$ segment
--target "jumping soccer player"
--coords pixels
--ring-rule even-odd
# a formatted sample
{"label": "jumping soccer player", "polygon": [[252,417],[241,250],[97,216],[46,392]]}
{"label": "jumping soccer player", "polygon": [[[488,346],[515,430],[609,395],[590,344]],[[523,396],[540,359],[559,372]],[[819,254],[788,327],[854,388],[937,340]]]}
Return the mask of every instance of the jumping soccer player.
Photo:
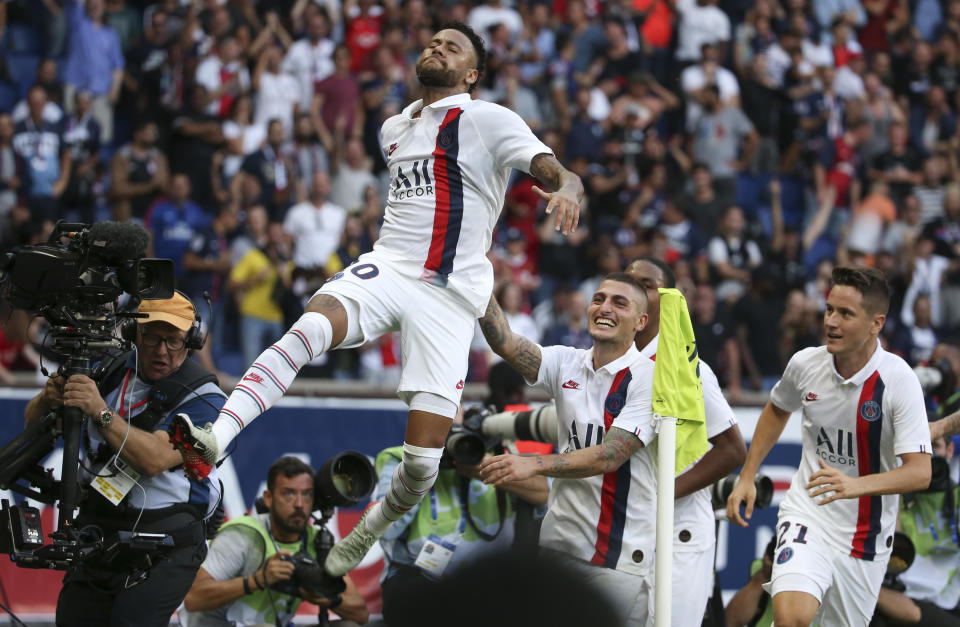
{"label": "jumping soccer player", "polygon": [[563,168],[547,146],[538,140],[518,115],[503,107],[469,97],[486,65],[483,40],[464,24],[455,23],[437,32],[421,55],[415,69],[424,88],[422,98],[382,124],[381,143],[392,178],[383,226],[373,251],[331,279],[310,301],[304,314],[286,334],[257,358],[227,401],[211,431],[196,429],[185,419],[173,427],[172,438],[183,453],[188,472],[202,474],[239,432],[281,397],[302,366],[331,348],[351,348],[398,329],[402,335],[403,367],[398,393],[409,407],[403,455],[385,499],[369,507],[353,531],[331,550],[325,564],[328,573],[337,577],[353,569],[387,528],[417,504],[435,481],[444,442],[461,397],[475,320],[484,314],[492,291],[493,271],[486,255],[502,205],[511,169],[526,171],[555,189],[553,193],[534,188],[547,203],[546,212],[555,216],[555,228],[566,234],[576,229],[584,189],[578,176]]}
{"label": "jumping soccer player", "polygon": [[[756,495],[754,479],[760,465],[781,434],[792,412],[802,410],[802,460],[779,510],[776,551],[770,584],[765,584],[773,598],[774,623],[779,627],[806,626],[813,621],[822,626],[866,627],[871,619],[889,558],[898,508],[897,495],[925,489],[931,480],[930,435],[920,383],[904,360],[882,349],[878,340],[889,306],[889,289],[885,277],[877,270],[858,267],[838,267],[833,270],[833,286],[828,297],[824,319],[826,346],[805,349],[793,355],[760,417],[739,480],[727,502],[727,517],[744,527],[751,516]],[[740,503],[745,503],[745,517],[740,517]]]}

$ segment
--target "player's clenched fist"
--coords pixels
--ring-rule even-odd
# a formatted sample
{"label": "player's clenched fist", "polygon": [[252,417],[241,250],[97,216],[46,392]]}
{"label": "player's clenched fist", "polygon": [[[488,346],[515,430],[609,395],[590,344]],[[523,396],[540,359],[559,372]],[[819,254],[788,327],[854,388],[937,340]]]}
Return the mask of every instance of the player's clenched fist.
{"label": "player's clenched fist", "polygon": [[[743,527],[747,527],[749,520],[752,516],[757,493],[754,479],[741,475],[736,484],[727,501],[727,515],[728,519]],[[744,517],[740,516],[740,506],[742,502],[745,506]]]}

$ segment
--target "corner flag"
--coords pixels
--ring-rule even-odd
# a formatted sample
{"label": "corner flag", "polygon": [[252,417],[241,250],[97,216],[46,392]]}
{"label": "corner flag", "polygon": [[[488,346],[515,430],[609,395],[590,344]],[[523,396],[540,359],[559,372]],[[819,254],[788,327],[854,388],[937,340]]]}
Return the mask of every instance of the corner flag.
{"label": "corner flag", "polygon": [[656,358],[653,387],[653,414],[677,418],[675,477],[706,453],[709,448],[706,431],[703,396],[696,342],[685,299],[680,290],[660,288],[660,332]]}

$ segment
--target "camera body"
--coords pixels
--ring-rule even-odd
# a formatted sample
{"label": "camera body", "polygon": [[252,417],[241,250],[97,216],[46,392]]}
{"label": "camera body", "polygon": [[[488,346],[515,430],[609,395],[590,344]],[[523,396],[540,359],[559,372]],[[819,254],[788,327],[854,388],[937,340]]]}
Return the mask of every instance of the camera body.
{"label": "camera body", "polygon": [[[301,588],[311,596],[321,596],[331,599],[345,590],[346,584],[342,577],[332,577],[327,574],[321,563],[304,551],[300,551],[290,556],[280,556],[282,560],[294,564],[294,570],[290,579],[277,582],[270,588],[280,593],[299,597]],[[330,533],[323,527],[317,537],[319,545],[321,535]],[[329,550],[329,546],[324,552],[318,551],[318,555],[323,560]],[[332,547],[332,536],[330,544]]]}

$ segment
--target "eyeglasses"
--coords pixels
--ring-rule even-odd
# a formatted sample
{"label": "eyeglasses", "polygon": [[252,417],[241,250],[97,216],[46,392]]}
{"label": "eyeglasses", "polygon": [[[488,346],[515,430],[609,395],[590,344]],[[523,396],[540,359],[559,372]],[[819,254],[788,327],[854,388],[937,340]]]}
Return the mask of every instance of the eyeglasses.
{"label": "eyeglasses", "polygon": [[312,503],[313,497],[313,490],[311,489],[299,491],[289,488],[285,488],[277,491],[274,497],[281,501],[288,502],[294,501],[299,496],[305,501],[310,500]]}
{"label": "eyeglasses", "polygon": [[152,333],[143,331],[141,334],[141,340],[145,347],[154,348],[159,346],[162,341],[165,344],[168,350],[174,352],[182,350],[185,346],[185,339],[181,337],[165,338],[159,335]]}

